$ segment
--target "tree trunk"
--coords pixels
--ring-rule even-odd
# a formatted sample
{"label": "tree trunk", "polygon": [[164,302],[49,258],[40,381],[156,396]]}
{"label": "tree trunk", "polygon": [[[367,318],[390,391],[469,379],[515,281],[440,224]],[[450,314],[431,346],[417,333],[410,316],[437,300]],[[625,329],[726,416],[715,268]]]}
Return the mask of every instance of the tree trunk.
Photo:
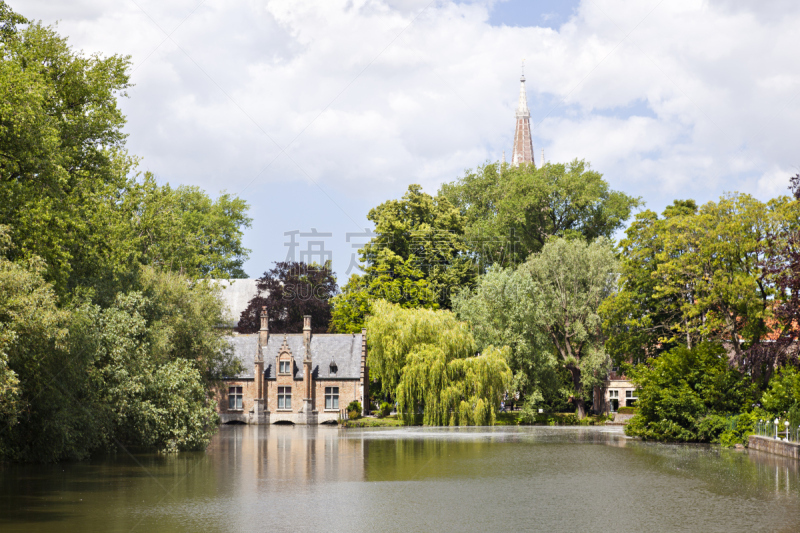
{"label": "tree trunk", "polygon": [[586,416],[585,402],[582,397],[581,372],[579,368],[570,364],[567,368],[571,374],[575,391],[575,396],[572,398],[577,409],[577,415],[580,420]]}

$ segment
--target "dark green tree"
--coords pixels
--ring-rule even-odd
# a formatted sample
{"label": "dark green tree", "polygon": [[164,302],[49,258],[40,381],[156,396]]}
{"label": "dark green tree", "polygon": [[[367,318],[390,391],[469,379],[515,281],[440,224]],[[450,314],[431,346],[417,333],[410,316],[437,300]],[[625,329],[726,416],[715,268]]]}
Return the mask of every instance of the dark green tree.
{"label": "dark green tree", "polygon": [[476,255],[484,267],[495,264],[503,266],[522,263],[531,253],[538,252],[551,237],[581,237],[589,242],[600,237],[611,238],[630,216],[633,209],[641,205],[641,200],[611,189],[601,174],[590,169],[585,161],[575,160],[567,164],[547,164],[539,168],[528,165],[513,166],[496,163],[487,164],[442,187],[439,195],[449,199],[465,218],[465,233],[472,253]]}

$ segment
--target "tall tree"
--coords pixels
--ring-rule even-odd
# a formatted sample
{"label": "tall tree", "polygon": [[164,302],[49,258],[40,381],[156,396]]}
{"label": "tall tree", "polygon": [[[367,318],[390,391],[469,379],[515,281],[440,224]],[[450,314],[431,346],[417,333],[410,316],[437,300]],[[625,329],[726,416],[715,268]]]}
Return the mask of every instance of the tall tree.
{"label": "tall tree", "polygon": [[588,163],[577,159],[567,164],[546,164],[538,168],[528,165],[512,166],[495,163],[487,164],[451,183],[442,186],[440,194],[452,202],[466,219],[465,233],[471,249],[484,266],[496,264],[503,266],[522,263],[530,254],[540,251],[552,236],[572,238],[578,235],[589,241],[601,237],[611,238],[630,216],[632,210],[642,204],[641,200],[611,189],[601,174],[590,169]]}
{"label": "tall tree", "polygon": [[375,225],[375,236],[360,250],[361,260],[365,265],[365,275],[352,277],[334,300],[333,324],[336,331],[342,332],[361,329],[370,303],[381,298],[405,308],[451,308],[451,295],[463,287],[473,285],[477,272],[467,252],[467,245],[464,238],[464,219],[446,197],[425,194],[419,185],[411,185],[400,200],[390,200],[370,210],[368,217]]}
{"label": "tall tree", "polygon": [[744,369],[765,382],[769,380],[775,370],[789,364],[797,365],[800,360],[797,348],[800,337],[798,326],[800,322],[800,175],[796,175],[790,179],[791,201],[782,206],[786,214],[782,217],[785,223],[780,224],[764,236],[760,246],[764,253],[761,263],[759,285],[774,287],[775,298],[771,303],[772,314],[768,317],[769,337],[770,342],[762,343],[754,343],[737,359]]}
{"label": "tall tree", "polygon": [[539,408],[545,407],[549,410],[560,410],[566,407],[566,398],[571,395],[571,387],[564,387],[560,365],[551,338],[538,324],[541,313],[539,299],[532,297],[536,292],[534,279],[520,269],[508,268],[504,269],[494,266],[485,275],[481,276],[474,290],[464,290],[453,299],[453,308],[459,318],[470,324],[472,332],[480,350],[490,346],[508,346],[510,350],[508,363],[514,374],[511,392],[520,397],[525,415],[537,413]]}
{"label": "tall tree", "polygon": [[534,324],[548,335],[563,365],[570,373],[574,390],[572,399],[580,418],[586,414],[586,401],[591,397],[592,389],[606,377],[608,368],[608,357],[604,349],[604,337],[598,312],[600,305],[616,289],[616,274],[618,266],[610,242],[605,239],[599,239],[589,244],[581,240],[554,239],[546,244],[540,253],[532,255],[520,268],[524,274],[529,275],[533,281],[531,297],[536,302],[537,312]]}
{"label": "tall tree", "polygon": [[[746,194],[728,194],[716,202],[708,202],[695,211],[689,206],[677,203],[667,210],[663,219],[651,212],[642,213],[628,231],[628,238],[622,241],[622,265],[621,290],[603,309],[611,338],[609,347],[619,354],[632,347],[628,355],[653,356],[662,347],[681,343],[690,348],[702,339],[728,343],[739,359],[747,347],[758,344],[769,332],[768,322],[772,313],[774,286],[763,281],[762,266],[768,252],[762,245],[764,238],[790,223],[793,215],[787,198],[783,197],[764,203]],[[642,349],[635,349],[637,342]]]}
{"label": "tall tree", "polygon": [[214,200],[198,187],[182,186],[173,189],[169,184],[159,186],[148,171],[142,181],[131,186],[125,200],[126,215],[132,220],[131,238],[136,244],[140,262],[179,272],[193,278],[246,278],[243,265],[250,251],[242,245],[243,228],[250,226],[252,220],[247,214],[248,204],[243,200],[224,193]]}
{"label": "tall tree", "polygon": [[300,262],[276,262],[274,267],[257,280],[258,293],[249,303],[247,308],[242,312],[237,330],[241,333],[256,333],[260,326],[260,314],[262,307],[266,307],[269,315],[270,330],[277,333],[295,333],[303,330],[303,315],[311,315],[312,332],[323,333],[328,331],[331,319],[331,298],[337,293],[337,283],[329,263],[322,266],[314,264],[310,265]]}

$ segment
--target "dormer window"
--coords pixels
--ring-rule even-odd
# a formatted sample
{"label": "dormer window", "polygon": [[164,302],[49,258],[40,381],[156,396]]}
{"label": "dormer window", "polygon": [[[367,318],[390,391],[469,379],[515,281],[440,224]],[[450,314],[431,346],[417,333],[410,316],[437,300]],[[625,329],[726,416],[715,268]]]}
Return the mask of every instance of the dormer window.
{"label": "dormer window", "polygon": [[329,367],[331,376],[332,375],[336,375],[338,370],[337,366],[335,362],[331,362]]}
{"label": "dormer window", "polygon": [[279,364],[279,373],[282,374],[290,374],[291,372],[291,361],[280,361]]}

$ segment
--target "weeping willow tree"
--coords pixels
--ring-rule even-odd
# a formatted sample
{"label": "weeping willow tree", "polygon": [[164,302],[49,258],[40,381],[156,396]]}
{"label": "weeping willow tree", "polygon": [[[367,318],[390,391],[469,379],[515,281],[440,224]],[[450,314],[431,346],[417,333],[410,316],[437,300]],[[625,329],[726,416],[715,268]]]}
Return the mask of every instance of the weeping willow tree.
{"label": "weeping willow tree", "polygon": [[512,374],[506,362],[510,349],[489,347],[482,354],[476,355],[476,344],[467,324],[458,321],[451,312],[422,309],[405,309],[384,301],[378,301],[373,306],[373,314],[367,321],[369,349],[368,362],[372,376],[380,379],[384,393],[392,394],[396,398],[399,411],[407,423],[413,423],[417,413],[423,411],[423,425],[490,425],[494,423],[501,395],[506,391],[512,378]]}

